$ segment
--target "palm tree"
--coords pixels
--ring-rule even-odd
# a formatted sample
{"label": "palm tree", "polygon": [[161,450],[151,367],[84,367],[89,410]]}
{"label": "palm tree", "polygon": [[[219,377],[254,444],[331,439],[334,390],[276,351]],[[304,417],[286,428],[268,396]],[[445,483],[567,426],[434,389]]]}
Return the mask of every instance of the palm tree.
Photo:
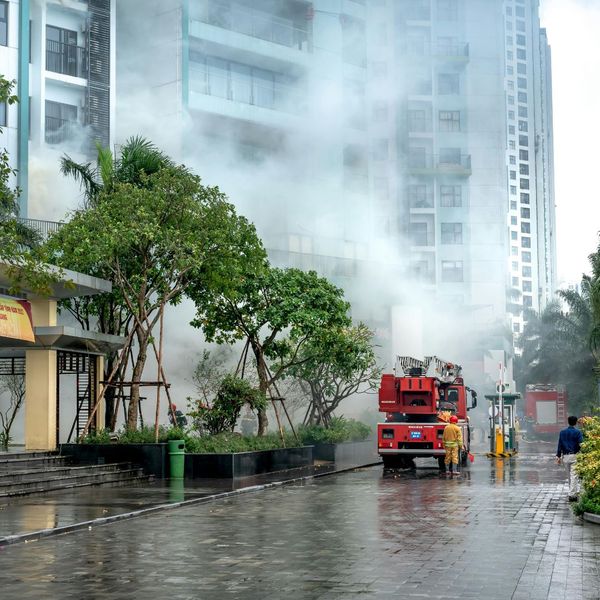
{"label": "palm tree", "polygon": [[155,173],[164,167],[173,166],[173,161],[150,141],[140,136],[135,136],[128,139],[120,148],[117,157],[110,150],[97,145],[97,155],[96,164],[89,163],[78,163],[65,154],[61,159],[61,173],[78,181],[84,193],[84,207],[93,205],[103,189],[109,190],[115,183],[128,183],[139,186],[143,186],[143,177]]}

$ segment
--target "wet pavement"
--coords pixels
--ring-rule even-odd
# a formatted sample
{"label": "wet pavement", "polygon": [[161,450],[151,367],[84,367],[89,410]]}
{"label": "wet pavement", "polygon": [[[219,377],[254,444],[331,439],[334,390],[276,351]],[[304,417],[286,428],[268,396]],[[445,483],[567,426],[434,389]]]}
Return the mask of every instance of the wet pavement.
{"label": "wet pavement", "polygon": [[0,548],[0,584],[3,598],[25,600],[43,598],[172,599],[288,599],[375,598],[600,599],[600,527],[573,518],[567,499],[563,470],[554,465],[552,454],[524,454],[513,460],[489,460],[481,457],[458,479],[440,479],[435,468],[420,468],[415,472],[384,475],[380,466],[161,513],[44,540]]}

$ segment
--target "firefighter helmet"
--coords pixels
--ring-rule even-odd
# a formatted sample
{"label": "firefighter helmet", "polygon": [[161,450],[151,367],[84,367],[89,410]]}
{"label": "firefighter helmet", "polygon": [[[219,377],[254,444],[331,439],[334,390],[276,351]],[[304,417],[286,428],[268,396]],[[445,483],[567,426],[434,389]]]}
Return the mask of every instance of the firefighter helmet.
{"label": "firefighter helmet", "polygon": [[456,415],[452,415],[450,418],[450,423],[458,423],[458,417]]}

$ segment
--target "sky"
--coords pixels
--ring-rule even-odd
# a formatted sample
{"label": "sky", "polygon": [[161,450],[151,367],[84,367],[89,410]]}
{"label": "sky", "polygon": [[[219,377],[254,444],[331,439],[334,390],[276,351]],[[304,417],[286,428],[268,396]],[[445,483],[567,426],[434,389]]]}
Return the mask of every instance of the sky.
{"label": "sky", "polygon": [[541,26],[546,27],[552,51],[553,77],[555,178],[556,190],[558,275],[560,284],[578,283],[582,273],[589,270],[587,256],[596,249],[600,227],[600,154],[597,149],[600,138],[600,40],[600,0],[541,0]]}

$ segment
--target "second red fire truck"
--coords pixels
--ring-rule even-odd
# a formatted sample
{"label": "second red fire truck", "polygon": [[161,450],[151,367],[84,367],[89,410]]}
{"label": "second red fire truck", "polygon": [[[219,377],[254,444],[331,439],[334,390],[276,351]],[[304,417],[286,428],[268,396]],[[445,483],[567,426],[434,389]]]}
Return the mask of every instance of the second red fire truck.
{"label": "second red fire truck", "polygon": [[[442,441],[443,431],[451,415],[455,415],[462,430],[466,451],[462,452],[461,461],[466,465],[470,444],[470,429],[466,411],[477,406],[477,394],[465,385],[460,365],[432,356],[421,360],[406,356],[398,356],[394,374],[383,374],[379,391],[379,411],[386,414],[385,422],[378,424],[378,451],[386,468],[407,468],[412,466],[415,457],[434,457],[442,469],[445,452]],[[471,394],[471,403],[467,403],[467,393]]]}

